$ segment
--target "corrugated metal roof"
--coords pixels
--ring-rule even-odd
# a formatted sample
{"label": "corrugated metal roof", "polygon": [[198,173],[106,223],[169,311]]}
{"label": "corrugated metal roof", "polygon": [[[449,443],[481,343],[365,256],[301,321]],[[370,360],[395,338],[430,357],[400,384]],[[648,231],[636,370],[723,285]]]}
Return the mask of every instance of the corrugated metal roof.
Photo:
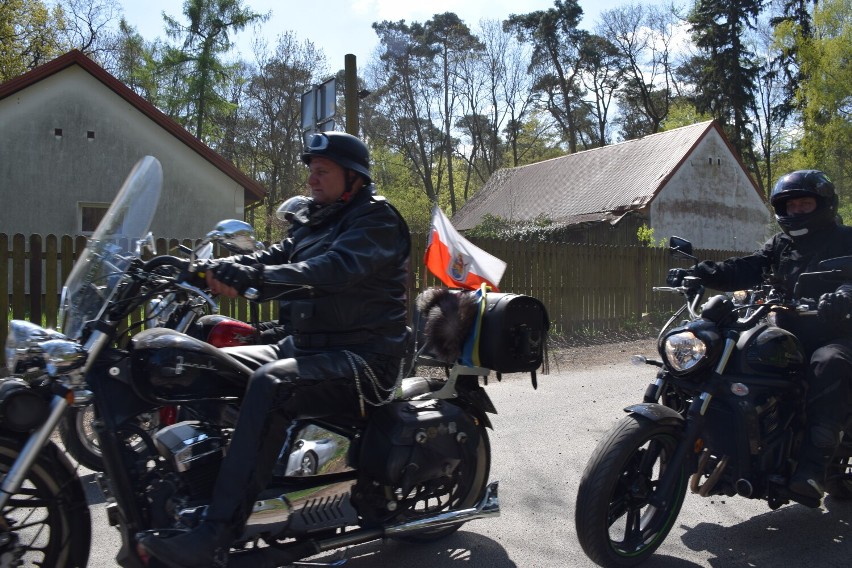
{"label": "corrugated metal roof", "polygon": [[692,125],[600,148],[584,151],[521,167],[502,169],[494,173],[483,188],[465,204],[452,218],[453,225],[459,230],[468,230],[478,225],[484,215],[489,214],[511,221],[528,221],[543,215],[555,223],[573,223],[578,218],[590,219],[599,213],[601,219],[612,219],[612,212],[620,215],[629,210],[641,208],[649,202],[709,129],[713,127],[713,120]]}

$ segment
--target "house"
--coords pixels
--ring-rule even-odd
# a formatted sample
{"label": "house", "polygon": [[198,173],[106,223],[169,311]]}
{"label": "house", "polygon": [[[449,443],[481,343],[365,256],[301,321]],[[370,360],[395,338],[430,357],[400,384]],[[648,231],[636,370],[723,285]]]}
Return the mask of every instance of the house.
{"label": "house", "polygon": [[196,238],[204,236],[220,219],[244,218],[245,209],[265,197],[265,189],[79,51],[72,51],[0,86],[0,192],[4,204],[0,210],[0,234],[91,234],[135,163],[147,154],[155,157],[162,163],[164,183],[160,201],[151,229],[155,237]]}
{"label": "house", "polygon": [[460,231],[472,229],[488,214],[516,223],[545,218],[565,229],[566,241],[605,244],[632,244],[637,242],[637,229],[643,224],[652,229],[655,241],[677,235],[691,240],[697,248],[736,251],[752,251],[760,247],[771,232],[771,218],[765,198],[746,170],[716,121],[707,121],[621,143],[568,155],[529,165],[499,170],[493,174],[484,187],[453,215],[452,224]]}

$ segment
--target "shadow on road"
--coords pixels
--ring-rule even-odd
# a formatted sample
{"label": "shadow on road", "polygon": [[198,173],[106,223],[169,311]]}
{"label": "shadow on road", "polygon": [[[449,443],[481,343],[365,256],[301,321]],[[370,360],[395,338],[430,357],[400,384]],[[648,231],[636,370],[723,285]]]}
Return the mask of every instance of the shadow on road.
{"label": "shadow on road", "polygon": [[430,568],[436,566],[454,566],[500,568],[517,568],[517,564],[509,558],[507,553],[501,544],[485,536],[472,532],[461,530],[457,533],[433,543],[415,544],[396,541],[389,541],[384,544],[380,541],[348,548],[344,553],[338,552],[312,558],[312,561],[331,561],[341,558],[348,558],[346,568],[373,568],[377,566],[405,566],[409,568]]}
{"label": "shadow on road", "polygon": [[[693,528],[684,527],[683,542],[686,547],[697,552],[706,551],[710,566],[729,567],[768,568],[782,566],[784,559],[797,559],[797,563],[806,559],[809,566],[848,566],[852,555],[852,535],[849,530],[852,525],[852,502],[843,502],[827,497],[824,509],[812,509],[799,505],[790,505],[751,518],[734,526],[721,526],[711,523],[700,523]],[[666,567],[678,565],[659,564]]]}

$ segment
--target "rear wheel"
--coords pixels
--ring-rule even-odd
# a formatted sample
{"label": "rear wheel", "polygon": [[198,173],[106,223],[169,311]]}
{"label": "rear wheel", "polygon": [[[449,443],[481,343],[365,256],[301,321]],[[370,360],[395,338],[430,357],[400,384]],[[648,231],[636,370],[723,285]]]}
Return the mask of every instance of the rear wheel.
{"label": "rear wheel", "polygon": [[[446,511],[470,508],[476,505],[484,496],[490,469],[490,444],[486,429],[481,425],[477,427],[478,440],[469,440],[465,443],[475,443],[474,451],[467,453],[450,476],[438,479],[416,486],[400,503],[401,513],[395,518],[395,522],[405,522],[432,516]],[[394,537],[398,540],[417,543],[430,542],[447,536],[457,531],[463,523],[456,525]]]}
{"label": "rear wheel", "polygon": [[[43,449],[26,475],[19,490],[10,497],[2,511],[3,522],[9,528],[0,532],[0,560],[5,565],[56,568],[82,568],[86,566],[89,554],[91,535],[91,522],[84,490],[80,481],[73,473],[71,466],[55,444],[49,442]],[[6,475],[20,452],[22,444],[16,440],[0,437],[0,474]]]}
{"label": "rear wheel", "polygon": [[[586,555],[599,565],[607,567],[627,567],[636,565],[648,559],[667,536],[682,506],[687,485],[687,472],[684,464],[671,464],[670,460],[678,443],[681,431],[678,426],[655,423],[640,416],[628,415],[599,444],[586,467],[580,482],[575,511],[575,524],[579,541]],[[650,498],[656,494],[662,474],[671,466],[679,469],[672,492],[665,501],[666,505],[658,508],[650,504]]]}

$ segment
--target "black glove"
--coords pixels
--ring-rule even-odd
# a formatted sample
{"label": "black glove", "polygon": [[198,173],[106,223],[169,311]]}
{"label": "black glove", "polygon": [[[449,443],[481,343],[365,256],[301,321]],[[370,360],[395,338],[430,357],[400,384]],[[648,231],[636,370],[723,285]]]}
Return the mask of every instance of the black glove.
{"label": "black glove", "polygon": [[251,266],[228,262],[221,262],[213,271],[214,277],[225,285],[232,287],[240,294],[244,294],[247,289],[252,288],[256,290],[260,290],[263,273],[263,264],[256,264]]}
{"label": "black glove", "polygon": [[183,282],[187,283],[201,289],[206,289],[207,285],[205,275],[207,271],[214,270],[217,265],[217,260],[208,259],[204,260],[196,261],[190,265],[188,264],[187,268],[181,272],[179,279]]}
{"label": "black glove", "polygon": [[837,324],[849,321],[852,310],[852,295],[842,292],[824,293],[819,300],[817,310],[819,319],[822,323],[829,324]]}
{"label": "black glove", "polygon": [[666,281],[667,285],[674,287],[681,286],[683,281],[686,276],[691,276],[692,272],[689,270],[679,268],[669,269]]}

